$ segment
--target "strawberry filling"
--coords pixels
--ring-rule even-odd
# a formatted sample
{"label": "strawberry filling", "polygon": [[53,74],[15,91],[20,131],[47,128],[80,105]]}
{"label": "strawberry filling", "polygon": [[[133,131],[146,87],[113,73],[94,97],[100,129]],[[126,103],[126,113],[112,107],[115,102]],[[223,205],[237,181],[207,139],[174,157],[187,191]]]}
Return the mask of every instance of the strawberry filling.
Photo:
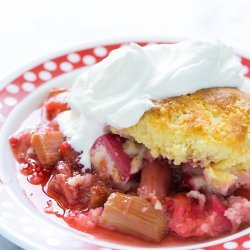
{"label": "strawberry filling", "polygon": [[171,197],[166,198],[166,212],[169,213],[169,220],[167,224],[167,228],[171,231],[182,237],[215,237],[232,230],[232,225],[229,219],[223,215],[225,214],[226,208],[220,200],[214,195],[206,199],[206,201],[201,204],[197,198],[189,197],[183,194],[178,194]]}

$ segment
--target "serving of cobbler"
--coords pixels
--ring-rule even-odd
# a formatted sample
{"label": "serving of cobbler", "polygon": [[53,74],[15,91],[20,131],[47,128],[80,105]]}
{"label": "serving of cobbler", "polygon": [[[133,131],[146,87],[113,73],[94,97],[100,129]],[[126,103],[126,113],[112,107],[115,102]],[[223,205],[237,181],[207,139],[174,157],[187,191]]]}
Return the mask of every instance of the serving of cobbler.
{"label": "serving of cobbler", "polygon": [[[150,98],[152,106],[146,109],[136,121],[128,126],[117,126],[113,115],[105,125],[105,129],[97,130],[95,126],[85,126],[84,134],[86,141],[82,137],[79,120],[93,120],[92,115],[81,115],[79,110],[83,108],[76,101],[79,96],[73,95],[74,89],[51,89],[46,100],[41,105],[41,119],[36,127],[12,135],[9,140],[13,153],[20,166],[20,172],[27,177],[29,183],[35,185],[40,185],[50,199],[55,201],[64,211],[61,216],[67,223],[84,232],[91,232],[100,228],[134,236],[143,240],[157,243],[162,241],[168,234],[178,238],[199,240],[218,237],[233,233],[250,224],[250,96],[232,85],[204,87],[186,94],[175,95],[164,98]],[[93,75],[101,70],[108,76],[113,73],[96,64],[95,69],[88,77],[88,81],[97,83],[102,75]],[[81,145],[88,144],[87,134],[96,140],[89,146],[89,153],[81,149]],[[109,90],[101,89],[97,99],[92,100],[93,105],[105,95]],[[55,214],[52,202],[49,202],[44,212]],[[120,94],[118,99],[114,97],[114,106],[124,98]],[[121,64],[115,72],[119,72],[127,64]],[[73,117],[68,124],[64,118]],[[160,58],[158,51],[152,58]],[[124,119],[119,111],[118,120]],[[111,65],[113,61],[109,60],[106,65]],[[86,105],[90,103],[85,95]],[[136,103],[130,107],[139,108]],[[67,126],[76,126],[70,130]],[[162,58],[169,56],[162,53]],[[112,96],[106,100],[111,102]],[[132,59],[125,62],[133,63]],[[97,134],[91,133],[96,129]],[[89,90],[87,84],[84,89]],[[128,109],[124,109],[127,116]],[[100,110],[99,117],[103,116]],[[183,64],[178,63],[178,68]],[[140,51],[140,47],[134,49]],[[115,89],[115,85],[110,86]]]}

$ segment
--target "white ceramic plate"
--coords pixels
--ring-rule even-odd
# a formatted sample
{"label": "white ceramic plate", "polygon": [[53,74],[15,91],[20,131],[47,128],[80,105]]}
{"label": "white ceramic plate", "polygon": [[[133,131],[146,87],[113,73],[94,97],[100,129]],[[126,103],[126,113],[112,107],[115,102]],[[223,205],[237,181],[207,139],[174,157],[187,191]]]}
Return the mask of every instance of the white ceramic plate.
{"label": "white ceramic plate", "polygon": [[[158,40],[150,39],[142,42],[130,39],[126,41],[109,42],[89,45],[76,48],[57,54],[52,55],[37,62],[35,62],[13,74],[2,82],[2,88],[0,92],[0,125],[1,129],[0,136],[0,209],[0,222],[1,234],[21,247],[28,249],[58,249],[62,250],[77,249],[101,250],[116,249],[136,249],[127,245],[120,245],[104,241],[91,235],[76,231],[59,221],[52,215],[48,216],[32,204],[30,194],[20,188],[20,176],[17,172],[15,163],[8,144],[8,136],[12,134],[18,128],[22,122],[33,110],[39,106],[50,88],[56,86],[70,86],[79,72],[98,62],[108,55],[111,50],[127,44],[131,41],[139,42],[143,45],[154,42],[169,42],[169,40]],[[216,240],[194,245],[185,246],[161,247],[164,249],[250,249],[250,241],[249,236],[250,230],[249,228],[236,234]],[[250,78],[250,61],[242,56],[241,61],[245,66],[245,73],[246,77]],[[29,192],[33,189],[35,192],[38,187],[30,185]]]}

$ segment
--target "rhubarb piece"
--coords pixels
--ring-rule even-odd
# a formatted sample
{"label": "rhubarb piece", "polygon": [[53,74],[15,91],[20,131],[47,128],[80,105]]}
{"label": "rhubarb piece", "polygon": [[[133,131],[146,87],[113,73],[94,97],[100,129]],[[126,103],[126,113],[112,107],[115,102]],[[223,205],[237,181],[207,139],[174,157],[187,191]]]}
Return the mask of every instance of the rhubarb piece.
{"label": "rhubarb piece", "polygon": [[146,240],[155,242],[159,242],[163,239],[165,231],[165,224],[166,222],[164,214],[162,210],[156,210],[146,199],[135,196],[127,195],[119,193],[112,193],[109,197],[107,201],[104,206],[104,210],[101,216],[100,221],[100,225],[115,230],[135,236]]}
{"label": "rhubarb piece", "polygon": [[25,130],[20,133],[13,135],[9,138],[9,141],[11,148],[16,160],[20,163],[25,163],[26,161],[32,153],[31,146],[31,138],[33,131],[28,129],[29,130]]}
{"label": "rhubarb piece", "polygon": [[53,165],[57,163],[60,158],[60,154],[59,150],[60,146],[64,140],[63,135],[60,131],[45,131],[47,132],[38,133],[34,133],[31,138],[31,144],[35,151],[38,157],[39,161],[43,164],[49,165]]}
{"label": "rhubarb piece", "polygon": [[103,206],[103,205],[107,200],[112,191],[113,190],[104,186],[96,185],[90,188],[90,201],[88,207],[90,208],[94,208],[98,207]]}
{"label": "rhubarb piece", "polygon": [[169,165],[167,164],[162,164],[157,161],[155,161],[151,163],[147,162],[144,166],[141,172],[141,177],[140,186],[138,190],[138,194],[141,196],[149,199],[155,196],[159,198],[163,198],[166,197],[169,191],[171,184],[172,179],[171,175],[171,171]]}
{"label": "rhubarb piece", "polygon": [[122,185],[128,182],[131,177],[130,171],[131,165],[131,158],[124,152],[122,144],[122,139],[120,136],[112,134],[105,134],[97,139],[90,152],[91,161],[94,167],[101,177],[111,177],[114,183],[119,184],[117,185]]}

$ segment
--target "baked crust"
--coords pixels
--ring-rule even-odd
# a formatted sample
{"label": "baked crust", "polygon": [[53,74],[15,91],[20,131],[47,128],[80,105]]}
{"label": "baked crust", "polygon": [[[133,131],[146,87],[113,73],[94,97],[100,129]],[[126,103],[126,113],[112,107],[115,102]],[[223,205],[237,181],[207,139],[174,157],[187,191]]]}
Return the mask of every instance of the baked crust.
{"label": "baked crust", "polygon": [[205,168],[205,174],[208,181],[217,188],[220,188],[222,184],[228,187],[237,181],[238,175],[249,173],[250,169],[250,96],[234,88],[211,88],[197,91],[196,93],[178,97],[169,98],[159,101],[154,101],[156,107],[144,113],[144,114],[136,125],[123,130],[122,132],[134,138],[137,142],[142,143],[149,149],[154,157],[162,156],[172,161],[177,165],[187,162],[197,163]]}

